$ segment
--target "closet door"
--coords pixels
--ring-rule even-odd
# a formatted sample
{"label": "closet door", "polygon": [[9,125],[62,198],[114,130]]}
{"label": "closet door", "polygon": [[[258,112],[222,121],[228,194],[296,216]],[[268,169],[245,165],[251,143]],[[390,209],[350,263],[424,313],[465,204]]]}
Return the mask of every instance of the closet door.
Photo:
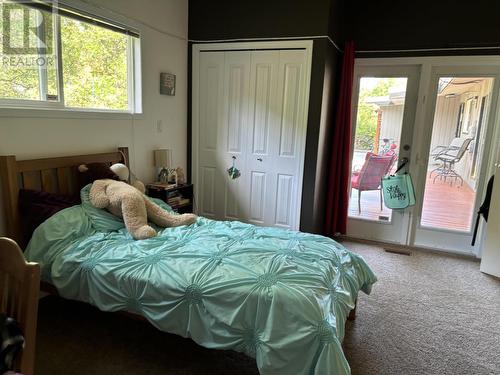
{"label": "closet door", "polygon": [[202,216],[212,219],[221,219],[223,212],[223,201],[219,193],[224,187],[224,171],[219,161],[220,137],[224,117],[224,108],[225,104],[224,97],[224,61],[224,52],[204,52],[200,54],[199,89],[199,109],[198,120],[199,126],[196,130],[198,134],[198,144],[193,147],[195,151],[194,157],[197,161],[197,197],[198,201],[197,206],[198,213]]}
{"label": "closet door", "polygon": [[276,203],[276,176],[274,172],[275,154],[273,144],[277,141],[275,130],[279,127],[280,109],[278,97],[278,76],[280,52],[276,50],[269,51],[256,51],[251,53],[250,96],[248,150],[246,160],[249,182],[247,186],[247,197],[249,209],[248,214],[248,221],[253,224],[270,226],[274,224],[274,214]]}
{"label": "closet door", "polygon": [[254,224],[281,227],[291,229],[299,229],[298,208],[300,204],[300,189],[302,182],[303,151],[306,129],[304,101],[305,89],[305,71],[306,59],[304,50],[283,50],[279,51],[256,51],[252,53],[250,94],[251,100],[249,118],[250,129],[247,158],[247,168],[250,181],[248,185],[249,214],[248,221]]}
{"label": "closet door", "polygon": [[[248,216],[248,203],[245,192],[249,177],[246,171],[246,157],[248,138],[248,114],[251,52],[246,51],[235,52],[203,52],[200,57],[198,153],[197,157],[198,161],[198,211],[200,215],[213,219],[224,220],[239,220],[246,221]],[[241,171],[241,177],[232,180],[226,171],[232,164]]]}
{"label": "closet door", "polygon": [[[291,229],[298,229],[306,129],[307,77],[307,59],[305,49],[290,50],[261,50],[253,51],[201,52],[199,62],[199,76],[194,78],[194,90],[199,91],[197,112],[193,112],[193,140],[193,158],[196,172],[194,178],[199,214],[212,219],[246,221],[257,225],[274,226]],[[231,179],[226,171],[232,164],[242,172],[239,178]]]}

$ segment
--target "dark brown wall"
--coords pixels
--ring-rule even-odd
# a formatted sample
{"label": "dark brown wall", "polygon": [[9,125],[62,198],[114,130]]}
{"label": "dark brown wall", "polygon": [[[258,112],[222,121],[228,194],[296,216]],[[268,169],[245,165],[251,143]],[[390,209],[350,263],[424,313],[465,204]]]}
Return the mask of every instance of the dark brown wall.
{"label": "dark brown wall", "polygon": [[325,61],[328,41],[324,39],[314,41],[313,50],[313,56],[311,70],[311,79],[309,97],[308,122],[307,128],[303,180],[301,210],[301,222],[300,229],[303,231],[316,233],[320,231],[316,223],[314,204],[315,195],[317,190],[317,183],[316,178],[318,163],[318,147],[320,143],[319,136],[320,132],[322,108],[325,67]]}
{"label": "dark brown wall", "polygon": [[189,40],[205,40],[253,38],[288,37],[293,37],[327,35],[328,31],[330,0],[254,0],[248,1],[226,0],[189,0]]}
{"label": "dark brown wall", "polygon": [[346,27],[347,27],[345,14],[346,10],[346,0],[331,0],[330,4],[328,34],[333,41],[342,49],[346,36]]}
{"label": "dark brown wall", "polygon": [[[346,38],[355,40],[357,50],[422,49],[444,49],[470,47],[483,47],[500,46],[500,1],[492,0],[436,0],[402,1],[387,0],[369,1],[359,0],[355,1],[346,1],[345,22]],[[434,54],[443,54],[436,51]]]}
{"label": "dark brown wall", "polygon": [[[341,65],[341,58],[342,54],[329,42],[325,42],[324,51],[324,64],[322,81],[323,85],[321,100],[321,113],[319,126],[314,128],[314,134],[310,136],[310,132],[308,128],[308,137],[306,147],[314,148],[316,156],[314,167],[314,173],[305,173],[305,178],[311,177],[315,179],[312,204],[303,199],[302,210],[306,210],[302,214],[302,218],[307,217],[312,217],[312,223],[301,223],[302,230],[310,232],[322,234],[324,231],[325,211],[329,171],[329,164],[331,152],[330,144],[334,126],[334,121],[337,98],[337,89]],[[310,144],[314,142],[314,146]]]}

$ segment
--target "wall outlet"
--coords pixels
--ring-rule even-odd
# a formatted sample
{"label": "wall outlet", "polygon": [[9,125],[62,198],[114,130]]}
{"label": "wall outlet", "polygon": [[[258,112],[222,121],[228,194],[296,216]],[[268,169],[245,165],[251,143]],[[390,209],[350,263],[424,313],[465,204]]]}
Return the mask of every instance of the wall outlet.
{"label": "wall outlet", "polygon": [[156,123],[157,132],[160,133],[163,131],[163,124],[162,120],[157,120]]}

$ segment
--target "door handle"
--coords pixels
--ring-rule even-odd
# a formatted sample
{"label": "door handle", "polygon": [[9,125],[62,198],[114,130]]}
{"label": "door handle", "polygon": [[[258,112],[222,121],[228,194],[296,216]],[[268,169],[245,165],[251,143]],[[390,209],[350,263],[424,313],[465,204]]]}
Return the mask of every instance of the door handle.
{"label": "door handle", "polygon": [[261,162],[264,160],[261,158],[257,158],[258,161]]}
{"label": "door handle", "polygon": [[397,169],[394,173],[395,175],[399,171],[409,163],[409,158],[405,157],[404,156],[401,160],[401,163]]}

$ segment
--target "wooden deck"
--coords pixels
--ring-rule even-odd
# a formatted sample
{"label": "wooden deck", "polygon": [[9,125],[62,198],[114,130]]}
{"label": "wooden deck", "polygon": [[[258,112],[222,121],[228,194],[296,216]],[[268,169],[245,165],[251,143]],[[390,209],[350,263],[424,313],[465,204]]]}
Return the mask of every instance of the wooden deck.
{"label": "wooden deck", "polygon": [[[459,182],[451,185],[437,179],[434,184],[429,177],[426,182],[426,188],[422,213],[421,225],[427,227],[451,230],[469,231],[471,227],[475,200],[475,193],[464,181],[464,185],[460,187]],[[361,213],[358,213],[358,207],[357,203],[358,191],[353,188],[349,206],[349,217],[385,221],[391,216],[391,210],[383,206],[382,212],[380,209],[380,200],[378,191],[366,191],[361,194]]]}
{"label": "wooden deck", "polygon": [[383,211],[380,210],[380,195],[379,191],[363,191],[361,195],[361,211],[359,214],[358,207],[358,190],[352,188],[351,196],[349,204],[349,217],[360,218],[370,220],[378,220],[389,221],[391,217],[392,210],[388,209],[384,204],[383,206]]}

